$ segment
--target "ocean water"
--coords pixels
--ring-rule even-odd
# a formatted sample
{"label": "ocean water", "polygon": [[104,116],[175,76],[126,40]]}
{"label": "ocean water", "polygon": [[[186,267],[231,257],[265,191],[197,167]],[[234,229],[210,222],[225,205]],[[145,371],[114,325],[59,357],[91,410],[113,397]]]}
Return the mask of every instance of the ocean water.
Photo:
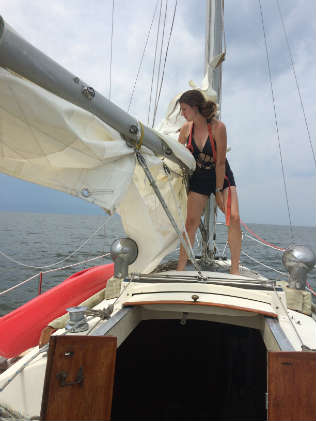
{"label": "ocean water", "polygon": [[[82,262],[94,257],[100,256],[108,252],[113,241],[124,234],[120,219],[117,215],[111,216],[71,215],[0,212],[0,293],[5,290],[43,271]],[[285,272],[282,262],[282,253],[252,240],[245,232],[242,251],[252,258],[241,253],[241,263],[271,279],[287,279],[284,275],[260,264],[260,262],[281,272]],[[36,277],[19,288],[0,296],[0,316],[4,315],[38,295],[39,276]],[[247,223],[248,227],[267,241],[280,247],[286,248],[291,242],[289,227],[285,226],[253,224]],[[70,268],[43,274],[42,292],[56,285],[74,273],[94,265],[108,263],[112,260],[108,257],[86,263]],[[293,227],[295,243],[311,246],[315,253],[316,247],[315,227]],[[217,225],[217,246],[219,256],[224,251],[227,235],[227,228],[223,225]],[[316,291],[316,276],[315,269],[308,274],[308,280]],[[177,258],[177,251],[166,259]],[[49,268],[44,266],[53,265],[56,261],[60,263]],[[225,253],[229,258],[229,249]],[[198,254],[198,244],[195,248]]]}

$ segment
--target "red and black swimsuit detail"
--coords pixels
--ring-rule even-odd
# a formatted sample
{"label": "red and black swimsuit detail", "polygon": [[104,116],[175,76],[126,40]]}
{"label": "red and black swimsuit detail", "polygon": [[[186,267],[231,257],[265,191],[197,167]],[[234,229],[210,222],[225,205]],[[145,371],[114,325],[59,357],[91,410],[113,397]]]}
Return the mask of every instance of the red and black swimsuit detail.
{"label": "red and black swimsuit detail", "polygon": [[[215,170],[216,160],[216,145],[215,140],[212,135],[210,123],[208,126],[209,130],[209,135],[202,151],[197,146],[193,138],[194,129],[193,125],[186,145],[193,155],[196,161],[196,168],[189,180],[189,190],[204,195],[209,196],[213,193],[215,196],[216,186],[216,174]],[[223,189],[236,185],[235,183],[234,176],[227,159],[226,158],[225,166],[226,168]],[[226,224],[229,225],[229,218],[226,218]],[[213,155],[213,149],[215,153]]]}

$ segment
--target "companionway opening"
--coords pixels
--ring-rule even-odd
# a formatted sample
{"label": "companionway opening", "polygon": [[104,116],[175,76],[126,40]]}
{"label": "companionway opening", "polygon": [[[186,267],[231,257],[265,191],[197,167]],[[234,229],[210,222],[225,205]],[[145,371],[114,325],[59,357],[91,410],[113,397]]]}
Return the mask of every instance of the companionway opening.
{"label": "companionway opening", "polygon": [[265,401],[266,383],[266,350],[260,332],[254,329],[197,320],[188,320],[185,325],[181,325],[179,320],[159,320],[142,321],[118,349],[111,421],[124,420],[227,420],[233,421],[241,420],[262,421],[266,419]]}

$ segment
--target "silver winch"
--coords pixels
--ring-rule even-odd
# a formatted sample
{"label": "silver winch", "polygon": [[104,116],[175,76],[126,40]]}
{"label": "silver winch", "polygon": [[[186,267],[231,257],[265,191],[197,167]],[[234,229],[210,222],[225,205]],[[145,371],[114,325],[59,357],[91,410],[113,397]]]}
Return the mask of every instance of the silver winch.
{"label": "silver winch", "polygon": [[126,278],[128,275],[128,266],[133,263],[134,263],[137,258],[138,254],[138,248],[137,243],[133,240],[129,238],[122,238],[114,241],[111,247],[111,256],[114,262],[114,277],[119,278]]}
{"label": "silver winch", "polygon": [[315,255],[312,249],[306,246],[300,245],[294,245],[285,250],[282,257],[282,262],[285,267],[290,274],[289,281],[289,288],[292,288],[300,290],[304,290],[306,286],[306,282],[307,274],[314,266],[316,260]]}
{"label": "silver winch", "polygon": [[75,307],[67,308],[67,310],[69,314],[69,320],[65,327],[65,329],[71,333],[83,332],[89,329],[89,325],[85,316],[85,312],[87,311],[87,307],[83,306],[79,306]]}

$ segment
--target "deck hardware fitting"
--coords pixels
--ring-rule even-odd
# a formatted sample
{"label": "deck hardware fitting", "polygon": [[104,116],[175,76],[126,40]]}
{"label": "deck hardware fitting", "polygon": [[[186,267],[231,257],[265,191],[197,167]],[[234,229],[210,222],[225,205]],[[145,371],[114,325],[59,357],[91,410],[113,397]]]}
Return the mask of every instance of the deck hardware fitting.
{"label": "deck hardware fitting", "polygon": [[197,301],[199,298],[199,296],[195,294],[191,296],[193,297],[190,298],[192,298],[194,302],[198,302]]}
{"label": "deck hardware fitting", "polygon": [[129,132],[133,135],[137,135],[138,131],[139,131],[137,126],[135,125],[131,125],[129,129]]}
{"label": "deck hardware fitting", "polygon": [[135,262],[138,256],[138,247],[136,242],[130,238],[121,238],[114,241],[111,246],[110,252],[112,258],[114,262],[114,277],[119,279],[128,277],[128,266]]}
{"label": "deck hardware fitting", "polygon": [[88,198],[91,194],[88,188],[83,188],[80,192],[83,197]]}
{"label": "deck hardware fitting", "polygon": [[84,95],[87,99],[91,101],[95,96],[95,91],[92,87],[86,86],[84,88],[83,86],[82,92],[81,90],[83,96]]}
{"label": "deck hardware fitting", "polygon": [[166,156],[172,155],[172,151],[169,146],[168,146],[164,143],[162,141],[162,148],[165,155],[168,155]]}
{"label": "deck hardware fitting", "polygon": [[74,83],[79,84],[80,80],[79,77],[74,77],[73,79]]}
{"label": "deck hardware fitting", "polygon": [[182,320],[181,318],[180,323],[182,326],[186,325],[187,321],[188,312],[187,314],[187,312],[183,312],[182,315]]}
{"label": "deck hardware fitting", "polygon": [[67,358],[69,358],[73,356],[74,354],[74,352],[72,351],[68,351],[64,353],[64,356]]}
{"label": "deck hardware fitting", "polygon": [[56,378],[57,377],[59,381],[59,385],[62,387],[75,385],[78,384],[82,384],[84,379],[83,370],[83,369],[81,366],[78,370],[75,380],[71,382],[66,382],[66,379],[68,375],[68,373],[64,371],[62,371],[56,374]]}
{"label": "deck hardware fitting", "polygon": [[68,332],[73,333],[81,332],[85,331],[89,329],[89,323],[88,325],[87,320],[85,317],[85,312],[87,311],[87,307],[82,306],[79,306],[75,307],[67,308],[67,310],[69,314],[69,320],[65,328]]}
{"label": "deck hardware fitting", "polygon": [[307,277],[307,273],[312,270],[315,264],[316,259],[315,255],[313,251],[310,247],[299,245],[294,245],[285,250],[282,257],[282,262],[285,267],[290,274],[289,281],[289,288],[301,290],[305,290]]}

